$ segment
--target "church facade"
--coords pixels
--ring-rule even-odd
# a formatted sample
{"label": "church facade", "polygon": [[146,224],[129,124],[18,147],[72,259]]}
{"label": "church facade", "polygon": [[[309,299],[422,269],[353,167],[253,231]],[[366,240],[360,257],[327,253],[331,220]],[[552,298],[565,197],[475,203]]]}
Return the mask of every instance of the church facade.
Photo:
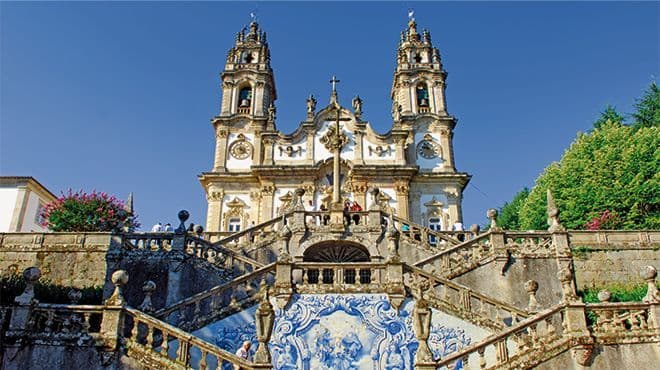
{"label": "church facade", "polygon": [[[438,49],[434,48],[429,31],[418,32],[415,20],[411,19],[400,40],[391,92],[393,124],[387,133],[378,133],[362,117],[362,100],[358,97],[352,98],[350,109],[340,105],[334,76],[332,94],[328,106],[318,108],[314,95],[307,98],[307,115],[292,134],[283,134],[276,126],[276,87],[266,35],[255,21],[236,34],[235,44],[228,52],[224,70],[221,74],[222,94],[220,113],[212,119],[216,145],[213,168],[198,176],[208,201],[206,230],[210,232],[236,232],[283,215],[290,206],[296,189],[304,188],[303,204],[310,210],[329,209],[336,177],[340,185],[341,202],[356,202],[365,211],[377,200],[381,209],[435,230],[451,230],[452,224],[462,221],[461,203],[463,191],[471,176],[455,169],[452,139],[456,119],[448,113],[445,95],[447,73],[443,68]],[[366,195],[370,188],[379,188],[379,195],[373,198]],[[333,159],[335,150],[339,150],[339,161]],[[339,162],[339,171],[335,171],[335,162]]]}

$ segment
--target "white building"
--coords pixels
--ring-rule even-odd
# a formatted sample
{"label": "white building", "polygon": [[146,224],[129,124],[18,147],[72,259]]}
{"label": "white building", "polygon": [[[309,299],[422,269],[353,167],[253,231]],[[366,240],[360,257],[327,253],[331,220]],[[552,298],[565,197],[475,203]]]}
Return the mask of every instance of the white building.
{"label": "white building", "polygon": [[56,196],[31,176],[0,176],[0,232],[44,232],[48,231],[46,227],[41,226],[40,211],[46,204],[55,200]]}

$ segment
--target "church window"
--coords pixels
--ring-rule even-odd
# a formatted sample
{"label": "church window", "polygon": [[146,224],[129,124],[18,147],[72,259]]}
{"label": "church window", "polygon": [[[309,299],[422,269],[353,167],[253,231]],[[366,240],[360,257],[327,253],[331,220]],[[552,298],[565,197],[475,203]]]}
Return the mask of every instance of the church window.
{"label": "church window", "polygon": [[228,231],[231,232],[236,232],[240,231],[241,225],[240,227],[241,221],[241,220],[237,218],[230,218],[228,224]]}
{"label": "church window", "polygon": [[422,61],[422,57],[420,53],[416,53],[414,59],[416,63],[421,63]]}
{"label": "church window", "polygon": [[252,63],[254,59],[252,53],[248,52],[244,52],[242,55],[242,62],[245,63]]}
{"label": "church window", "polygon": [[428,90],[426,84],[422,83],[418,85],[417,86],[416,91],[417,99],[417,103],[418,107],[428,107],[429,105],[428,94]]}

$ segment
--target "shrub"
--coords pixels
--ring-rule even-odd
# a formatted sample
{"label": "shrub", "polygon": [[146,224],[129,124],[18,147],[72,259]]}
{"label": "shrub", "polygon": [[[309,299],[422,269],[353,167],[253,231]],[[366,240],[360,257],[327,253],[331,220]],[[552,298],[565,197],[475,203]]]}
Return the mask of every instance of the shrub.
{"label": "shrub", "polygon": [[[74,288],[55,284],[47,280],[36,282],[34,290],[36,299],[43,303],[52,303],[69,304],[71,302],[68,296],[69,291]],[[24,278],[20,275],[9,275],[0,278],[0,305],[7,305],[12,304],[15,297],[23,293],[26,285]],[[102,303],[102,299],[103,291],[102,287],[87,287],[77,290],[81,291],[82,296],[78,304],[91,304],[98,305]]]}
{"label": "shrub", "polygon": [[67,193],[45,206],[41,214],[44,220],[43,226],[55,232],[98,232],[117,231],[123,228],[134,230],[140,226],[134,215],[124,210],[123,202],[115,197],[103,192],[98,193],[94,191],[89,194],[82,191],[74,192],[70,189]]}

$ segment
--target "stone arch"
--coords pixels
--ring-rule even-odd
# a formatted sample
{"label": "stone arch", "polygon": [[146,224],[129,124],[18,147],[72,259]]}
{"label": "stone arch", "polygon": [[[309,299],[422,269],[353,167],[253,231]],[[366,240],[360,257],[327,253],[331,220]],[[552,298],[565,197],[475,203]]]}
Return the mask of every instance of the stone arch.
{"label": "stone arch", "polygon": [[330,240],[315,244],[307,248],[303,254],[303,262],[328,262],[332,263],[351,262],[369,262],[371,257],[367,248],[358,243],[342,240]]}

